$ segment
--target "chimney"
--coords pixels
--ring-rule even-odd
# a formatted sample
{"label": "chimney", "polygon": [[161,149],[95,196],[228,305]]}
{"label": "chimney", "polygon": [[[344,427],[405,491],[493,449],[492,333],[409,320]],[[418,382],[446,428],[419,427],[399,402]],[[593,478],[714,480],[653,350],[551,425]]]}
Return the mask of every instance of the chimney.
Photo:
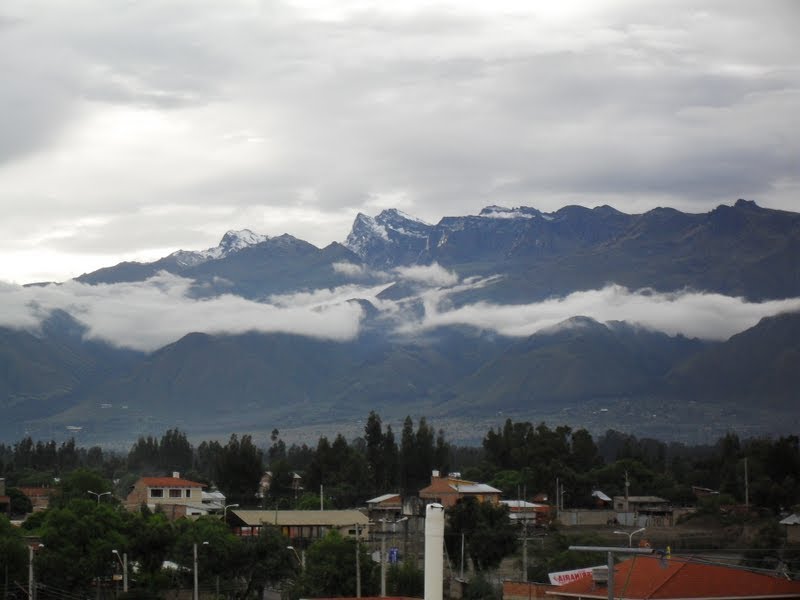
{"label": "chimney", "polygon": [[433,503],[426,506],[425,534],[424,575],[424,600],[443,600],[443,577],[444,573],[443,556],[444,548],[443,544],[444,534],[444,508],[441,504]]}
{"label": "chimney", "polygon": [[433,470],[432,473],[432,478],[439,478],[440,476],[440,471],[438,470]]}
{"label": "chimney", "polygon": [[173,471],[172,473],[172,477],[178,479],[180,478],[180,473],[177,471]]}

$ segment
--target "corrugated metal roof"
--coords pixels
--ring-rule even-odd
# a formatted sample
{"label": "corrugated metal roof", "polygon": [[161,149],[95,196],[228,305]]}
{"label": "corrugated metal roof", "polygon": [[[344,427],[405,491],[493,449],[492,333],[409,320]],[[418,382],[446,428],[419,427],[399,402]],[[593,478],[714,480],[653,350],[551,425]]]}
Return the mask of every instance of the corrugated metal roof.
{"label": "corrugated metal roof", "polygon": [[796,513],[787,517],[779,522],[780,524],[787,525],[800,525],[800,514]]}
{"label": "corrugated metal roof", "polygon": [[396,494],[385,494],[372,499],[366,501],[367,504],[374,504],[383,502],[390,499],[395,498],[400,499],[400,495],[395,493]]}
{"label": "corrugated metal roof", "polygon": [[364,514],[357,510],[311,510],[307,511],[299,510],[284,511],[264,510],[228,510],[229,514],[234,515],[248,526],[254,527],[273,524],[281,526],[329,526],[342,527],[357,524],[361,526],[369,524],[369,520]]}
{"label": "corrugated metal roof", "polygon": [[[626,499],[631,503],[665,503],[669,502],[666,499],[655,496],[630,496]],[[623,496],[615,496],[614,500],[623,500],[626,498]]]}
{"label": "corrugated metal roof", "polygon": [[467,494],[472,494],[501,493],[501,490],[495,488],[487,484],[479,483],[473,483],[475,484],[461,485],[451,485],[456,491]]}

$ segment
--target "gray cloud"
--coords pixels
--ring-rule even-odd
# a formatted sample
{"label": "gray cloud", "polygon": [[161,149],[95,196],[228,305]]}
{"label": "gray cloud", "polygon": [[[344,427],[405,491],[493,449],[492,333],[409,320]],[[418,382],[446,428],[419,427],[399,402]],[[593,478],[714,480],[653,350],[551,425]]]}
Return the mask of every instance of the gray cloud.
{"label": "gray cloud", "polygon": [[[343,341],[357,337],[363,314],[359,305],[348,301],[357,297],[371,301],[380,311],[391,332],[410,337],[439,327],[464,325],[512,337],[528,336],[555,326],[575,315],[589,316],[601,322],[624,321],[669,334],[721,341],[754,325],[762,318],[783,312],[800,310],[800,298],[751,304],[740,298],[694,292],[656,293],[650,290],[632,291],[616,285],[525,305],[501,305],[484,302],[453,308],[449,296],[489,285],[495,278],[472,278],[462,281],[436,264],[426,270],[405,271],[401,276],[423,286],[417,297],[398,302],[378,299],[378,294],[393,283],[392,279],[378,285],[352,285],[272,296],[264,304],[229,295],[197,300],[188,296],[193,281],[163,272],[145,282],[90,286],[71,281],[64,284],[28,288],[0,283],[0,326],[38,332],[42,322],[55,310],[64,310],[87,327],[87,338],[107,341],[113,345],[151,352],[192,332],[215,334],[239,334],[247,332],[276,332]],[[413,307],[418,301],[424,309],[421,319]]]}
{"label": "gray cloud", "polygon": [[695,212],[746,196],[766,206],[794,209],[800,186],[795,159],[800,149],[800,127],[794,117],[800,91],[796,4],[772,0],[754,5],[719,1],[634,3],[619,1],[549,5],[501,0],[500,6],[448,2],[390,3],[332,2],[177,2],[110,4],[94,0],[76,6],[40,5],[14,0],[0,8],[0,65],[5,75],[0,94],[0,174],[6,218],[0,226],[4,264],[0,279],[30,280],[34,273],[62,279],[121,259],[212,246],[226,229],[247,227],[271,235],[287,232],[321,245],[343,239],[358,209],[369,213],[377,197],[397,197],[402,209],[433,223],[445,214],[475,213],[485,204],[528,205],[551,211],[567,203],[608,204],[632,213],[667,204]]}
{"label": "gray cloud", "polygon": [[336,340],[349,340],[357,334],[362,313],[358,305],[341,301],[338,297],[317,298],[304,304],[282,305],[252,302],[236,296],[226,295],[200,301],[187,296],[192,281],[165,273],[147,281],[138,283],[90,286],[75,282],[41,287],[22,288],[18,286],[0,285],[0,326],[37,330],[44,318],[54,310],[64,310],[86,326],[88,338],[103,340],[116,346],[151,351],[177,340],[191,332],[203,332],[211,334],[239,334],[247,332],[280,332]]}
{"label": "gray cloud", "polygon": [[796,298],[758,303],[747,302],[743,299],[716,294],[685,292],[662,294],[647,290],[632,291],[615,284],[602,289],[572,293],[566,297],[522,305],[500,305],[483,302],[452,309],[447,306],[446,299],[449,291],[428,292],[424,319],[403,325],[402,330],[408,333],[444,326],[467,325],[513,337],[529,336],[537,332],[557,325],[563,321],[577,315],[590,317],[600,322],[624,321],[669,334],[713,340],[723,340],[757,324],[760,319],[780,313],[800,310],[800,299]]}

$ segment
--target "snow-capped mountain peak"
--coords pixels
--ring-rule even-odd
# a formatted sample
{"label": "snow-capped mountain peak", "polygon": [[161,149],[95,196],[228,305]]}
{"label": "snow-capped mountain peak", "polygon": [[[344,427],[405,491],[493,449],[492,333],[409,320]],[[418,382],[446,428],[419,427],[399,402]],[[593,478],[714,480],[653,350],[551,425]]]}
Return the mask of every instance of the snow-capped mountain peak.
{"label": "snow-capped mountain peak", "polygon": [[209,260],[214,260],[222,258],[245,248],[259,244],[268,240],[269,236],[257,234],[248,229],[237,230],[228,230],[223,236],[218,246],[197,252],[180,250],[170,255],[176,262],[182,266],[191,266],[205,262]]}
{"label": "snow-capped mountain peak", "polygon": [[388,209],[379,213],[376,217],[371,217],[359,212],[344,245],[356,254],[362,257],[369,255],[377,257],[373,262],[384,267],[394,262],[396,256],[401,255],[418,256],[425,246],[429,234],[433,227],[421,220],[410,216],[396,209]]}

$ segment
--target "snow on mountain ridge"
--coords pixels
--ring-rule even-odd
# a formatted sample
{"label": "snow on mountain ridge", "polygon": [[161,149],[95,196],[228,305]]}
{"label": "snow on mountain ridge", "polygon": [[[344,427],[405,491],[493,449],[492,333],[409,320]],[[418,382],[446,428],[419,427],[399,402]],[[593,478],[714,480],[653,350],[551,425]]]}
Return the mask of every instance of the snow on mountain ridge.
{"label": "snow on mountain ridge", "polygon": [[525,207],[511,208],[493,205],[494,206],[488,206],[481,210],[478,216],[486,218],[505,219],[515,219],[519,218],[528,219],[532,219],[540,216],[539,211]]}
{"label": "snow on mountain ridge", "polygon": [[217,246],[203,251],[192,251],[178,250],[170,255],[180,266],[193,266],[207,261],[220,259],[245,248],[256,245],[269,240],[269,236],[257,234],[248,229],[230,230],[225,233]]}

